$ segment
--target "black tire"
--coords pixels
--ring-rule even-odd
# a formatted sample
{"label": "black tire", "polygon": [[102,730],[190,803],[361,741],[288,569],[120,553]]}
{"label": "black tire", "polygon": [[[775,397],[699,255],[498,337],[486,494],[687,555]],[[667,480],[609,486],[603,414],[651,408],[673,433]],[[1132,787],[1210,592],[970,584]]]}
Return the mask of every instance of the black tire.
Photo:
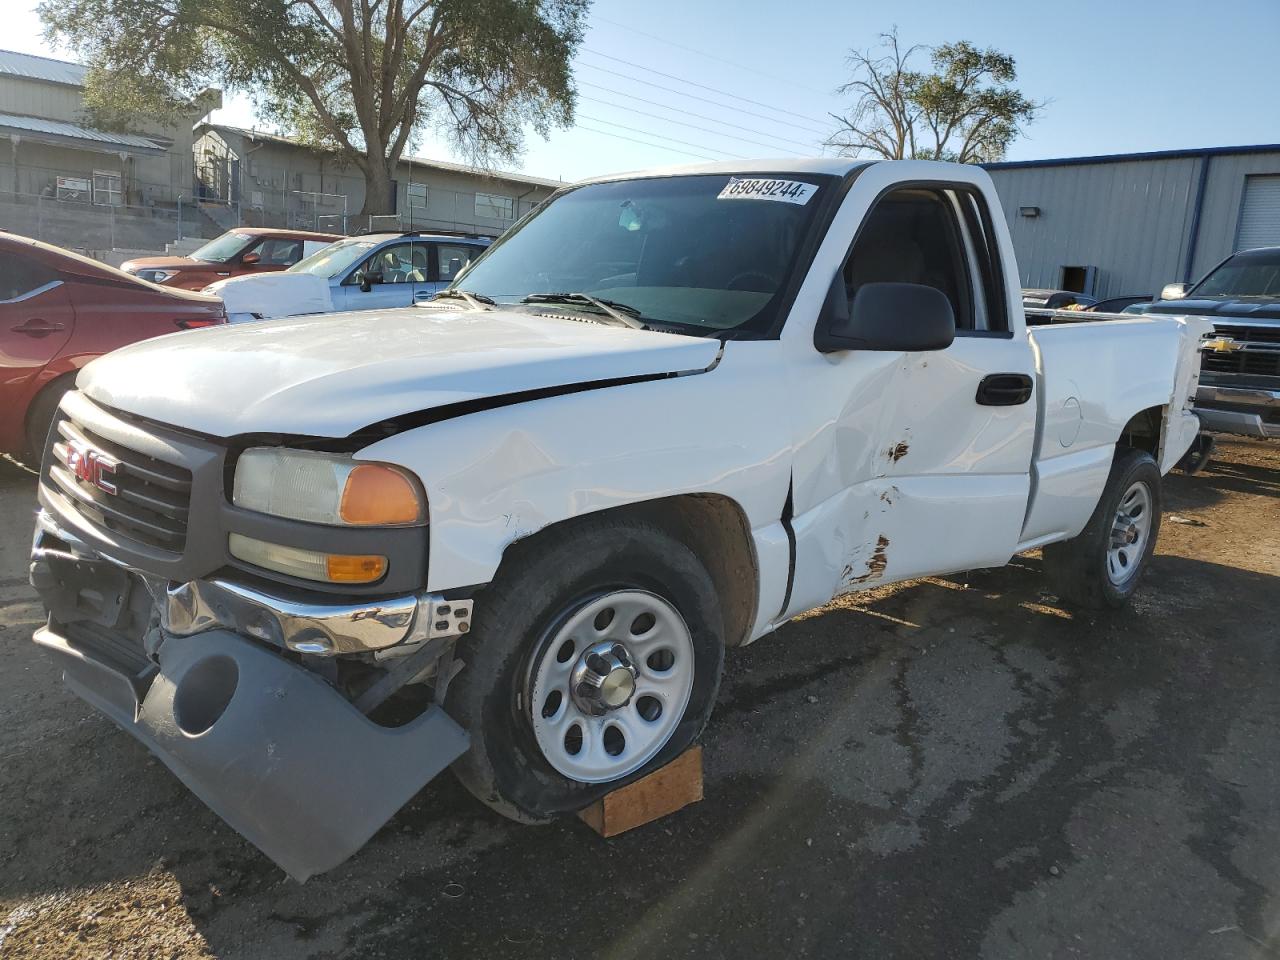
{"label": "black tire", "polygon": [[[454,772],[471,793],[499,813],[521,822],[541,822],[585,807],[602,795],[673,760],[699,737],[713,709],[724,663],[723,621],[712,579],[695,554],[683,543],[649,523],[608,518],[576,520],[511,549],[497,577],[477,601],[473,628],[458,646],[465,667],[448,688],[446,711],[471,734],[470,750],[453,765]],[[643,767],[608,783],[582,783],[563,776],[549,764],[536,743],[530,718],[524,711],[529,663],[568,615],[602,593],[625,588],[645,590],[672,603],[688,626],[693,642],[693,687],[684,715],[665,745]]]}
{"label": "black tire", "polygon": [[[1158,537],[1161,515],[1161,478],[1156,463],[1148,452],[1131,448],[1123,448],[1117,451],[1104,491],[1087,525],[1078,536],[1070,540],[1046,546],[1042,552],[1044,570],[1050,578],[1059,597],[1070,606],[1094,610],[1123,607],[1136,590],[1153,553]],[[1146,484],[1150,497],[1150,525],[1147,542],[1123,583],[1114,583],[1108,573],[1108,556],[1112,532],[1122,497],[1136,483]]]}
{"label": "black tire", "polygon": [[64,395],[74,387],[75,376],[65,376],[53,381],[42,389],[28,408],[26,427],[26,449],[25,454],[28,464],[35,468],[39,467],[49,432],[59,404]]}

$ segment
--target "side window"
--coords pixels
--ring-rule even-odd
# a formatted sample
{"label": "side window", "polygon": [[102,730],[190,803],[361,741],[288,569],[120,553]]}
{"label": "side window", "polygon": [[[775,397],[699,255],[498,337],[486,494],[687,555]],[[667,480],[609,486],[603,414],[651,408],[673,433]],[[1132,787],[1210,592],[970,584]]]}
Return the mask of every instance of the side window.
{"label": "side window", "polygon": [[414,243],[398,243],[382,248],[371,257],[364,270],[368,273],[381,276],[383,284],[420,282],[426,281],[429,271],[426,245]]}
{"label": "side window", "polygon": [[964,241],[953,204],[941,191],[911,188],[893,191],[877,202],[870,212],[860,231],[844,268],[846,288],[851,302],[862,285],[875,282],[900,282],[931,286],[941,291],[951,302],[958,330],[975,330],[975,317]]}
{"label": "side window", "polygon": [[29,294],[47,284],[59,279],[57,272],[41,263],[23,256],[5,252],[0,254],[0,302],[16,300]]}
{"label": "side window", "polygon": [[291,266],[302,258],[303,243],[299,240],[293,239],[268,239],[259,246],[260,263],[272,265]]}
{"label": "side window", "polygon": [[995,238],[989,207],[976,191],[948,191],[956,210],[964,237],[975,304],[975,329],[982,331],[1004,332],[1009,330],[1008,313],[998,245]]}
{"label": "side window", "polygon": [[472,259],[479,255],[480,248],[469,244],[438,244],[437,249],[439,268],[439,282],[450,283]]}

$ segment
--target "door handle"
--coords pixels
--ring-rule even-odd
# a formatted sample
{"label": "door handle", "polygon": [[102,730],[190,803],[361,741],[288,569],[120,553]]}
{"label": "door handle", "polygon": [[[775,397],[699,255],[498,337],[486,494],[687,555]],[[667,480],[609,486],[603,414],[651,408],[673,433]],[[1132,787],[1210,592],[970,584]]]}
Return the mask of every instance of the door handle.
{"label": "door handle", "polygon": [[1018,373],[997,373],[984,376],[978,386],[975,399],[978,404],[990,406],[1011,406],[1025,404],[1031,397],[1034,383],[1029,375]]}
{"label": "door handle", "polygon": [[424,302],[428,300],[432,297],[432,293],[428,291],[416,291],[413,296],[413,299],[417,302]]}
{"label": "door handle", "polygon": [[39,318],[31,318],[22,323],[12,327],[12,331],[34,337],[43,337],[55,332],[64,330],[65,326],[59,322],[49,322]]}

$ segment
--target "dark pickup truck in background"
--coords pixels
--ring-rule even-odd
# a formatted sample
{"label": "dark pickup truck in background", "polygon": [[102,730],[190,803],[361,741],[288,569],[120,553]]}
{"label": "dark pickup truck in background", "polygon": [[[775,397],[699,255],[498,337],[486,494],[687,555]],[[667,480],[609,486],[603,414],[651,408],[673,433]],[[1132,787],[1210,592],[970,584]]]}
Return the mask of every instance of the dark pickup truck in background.
{"label": "dark pickup truck in background", "polygon": [[1239,252],[1226,259],[1195,284],[1168,284],[1155,302],[1128,307],[1124,312],[1204,316],[1214,323],[1214,333],[1202,344],[1202,366],[1195,408],[1206,430],[1258,437],[1280,438],[1280,246]]}

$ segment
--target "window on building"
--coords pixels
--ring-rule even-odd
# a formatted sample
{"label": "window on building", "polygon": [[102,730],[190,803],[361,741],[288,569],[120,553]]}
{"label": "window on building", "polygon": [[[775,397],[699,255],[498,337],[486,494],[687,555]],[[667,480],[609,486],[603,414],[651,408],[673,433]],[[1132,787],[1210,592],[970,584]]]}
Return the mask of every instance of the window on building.
{"label": "window on building", "polygon": [[90,201],[92,185],[90,178],[84,177],[58,176],[56,180],[56,199],[63,201],[75,201],[86,202]]}
{"label": "window on building", "polygon": [[428,188],[426,183],[421,183],[409,182],[407,189],[408,203],[411,208],[425,209],[428,205]]}
{"label": "window on building", "polygon": [[122,186],[121,175],[115,172],[95,170],[93,174],[93,200],[94,204],[122,205]]}
{"label": "window on building", "polygon": [[489,194],[477,193],[475,197],[475,217],[480,218],[502,220],[509,220],[514,219],[514,202],[512,198]]}

